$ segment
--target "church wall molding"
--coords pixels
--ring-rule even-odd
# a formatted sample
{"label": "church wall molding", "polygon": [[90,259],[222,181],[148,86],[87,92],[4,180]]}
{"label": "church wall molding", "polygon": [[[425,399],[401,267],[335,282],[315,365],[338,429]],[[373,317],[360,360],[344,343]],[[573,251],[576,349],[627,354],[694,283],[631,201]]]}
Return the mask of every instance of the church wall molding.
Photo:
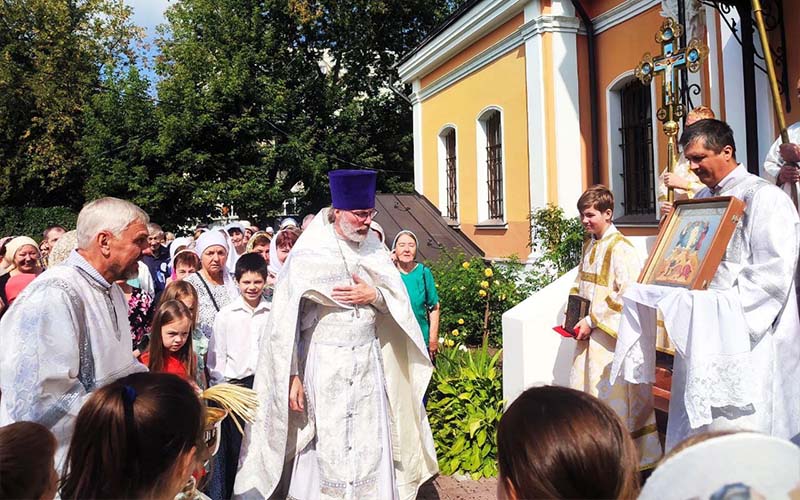
{"label": "church wall molding", "polygon": [[597,16],[591,19],[594,27],[594,33],[597,35],[639,15],[653,7],[661,4],[661,0],[627,0]]}
{"label": "church wall molding", "polygon": [[528,0],[486,0],[472,8],[468,14],[463,16],[432,40],[421,48],[410,58],[399,65],[398,70],[400,79],[405,82],[421,78],[477,41],[522,11]]}
{"label": "church wall molding", "polygon": [[444,90],[466,77],[487,66],[501,57],[518,48],[529,40],[547,33],[565,34],[576,35],[585,33],[578,18],[565,16],[553,16],[545,15],[536,18],[524,24],[513,33],[464,64],[422,89],[419,93],[419,99],[424,100]]}

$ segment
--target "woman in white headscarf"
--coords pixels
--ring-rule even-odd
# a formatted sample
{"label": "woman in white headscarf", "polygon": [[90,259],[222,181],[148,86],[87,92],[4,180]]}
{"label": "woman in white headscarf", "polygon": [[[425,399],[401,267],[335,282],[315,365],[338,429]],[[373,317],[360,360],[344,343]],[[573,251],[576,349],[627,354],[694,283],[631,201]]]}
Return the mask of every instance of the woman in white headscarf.
{"label": "woman in white headscarf", "polygon": [[4,265],[7,271],[3,276],[0,276],[0,315],[4,312],[9,302],[6,290],[6,286],[10,279],[21,274],[37,275],[42,271],[39,262],[40,253],[37,242],[28,236],[20,236],[8,241],[5,246]]}
{"label": "woman in white headscarf", "polygon": [[198,272],[191,274],[183,280],[194,286],[198,296],[197,311],[197,324],[193,336],[193,345],[198,355],[200,364],[205,367],[204,358],[208,348],[208,342],[212,334],[214,321],[217,312],[236,298],[239,294],[238,288],[226,267],[229,246],[226,239],[221,232],[213,230],[203,233],[197,240],[195,249],[200,257],[201,268]]}

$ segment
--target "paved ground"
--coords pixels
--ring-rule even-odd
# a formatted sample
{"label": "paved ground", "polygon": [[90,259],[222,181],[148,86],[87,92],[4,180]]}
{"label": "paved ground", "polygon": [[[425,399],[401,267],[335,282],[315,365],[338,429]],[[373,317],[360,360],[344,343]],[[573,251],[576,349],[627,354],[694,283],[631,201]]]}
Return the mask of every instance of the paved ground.
{"label": "paved ground", "polygon": [[482,479],[478,481],[466,480],[461,481],[449,476],[440,475],[424,484],[419,490],[418,500],[494,500],[496,497],[496,486],[497,482],[496,478]]}

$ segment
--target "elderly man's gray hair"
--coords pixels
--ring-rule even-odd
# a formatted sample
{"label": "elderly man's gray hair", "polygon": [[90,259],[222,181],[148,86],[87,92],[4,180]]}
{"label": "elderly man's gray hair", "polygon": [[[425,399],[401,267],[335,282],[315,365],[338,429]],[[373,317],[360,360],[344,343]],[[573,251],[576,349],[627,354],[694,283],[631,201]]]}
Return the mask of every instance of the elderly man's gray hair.
{"label": "elderly man's gray hair", "polygon": [[77,247],[81,249],[87,249],[97,234],[103,231],[110,231],[115,237],[119,237],[122,232],[133,222],[139,222],[145,225],[149,223],[149,216],[139,207],[128,201],[111,197],[106,197],[95,200],[85,205],[79,213],[77,221]]}
{"label": "elderly man's gray hair", "polygon": [[150,237],[163,237],[166,235],[160,225],[152,222],[147,224],[147,229]]}

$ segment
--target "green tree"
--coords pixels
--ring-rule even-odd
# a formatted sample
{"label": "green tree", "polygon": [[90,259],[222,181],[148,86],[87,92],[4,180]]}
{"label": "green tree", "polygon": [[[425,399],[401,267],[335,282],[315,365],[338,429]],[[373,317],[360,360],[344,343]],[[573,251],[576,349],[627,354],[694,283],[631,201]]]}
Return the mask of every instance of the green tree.
{"label": "green tree", "polygon": [[84,174],[77,145],[83,133],[83,113],[92,95],[100,91],[102,68],[118,66],[134,58],[133,42],[141,37],[141,31],[130,23],[131,10],[120,0],[4,0],[0,5],[0,169],[0,203],[19,206],[24,205],[80,204]]}
{"label": "green tree", "polygon": [[412,179],[411,106],[388,87],[398,80],[393,65],[455,6],[445,0],[308,2],[299,0],[232,0],[224,3],[211,0],[184,0],[170,7],[160,46],[162,55],[156,68],[162,81],[158,84],[161,152],[164,169],[181,182],[170,189],[175,203],[167,217],[205,217],[219,203],[230,205],[243,217],[256,218],[279,208],[294,184],[302,179],[307,191],[300,199],[300,211],[317,209],[328,200],[326,174],[331,168],[368,167],[382,170],[381,186],[397,188]]}
{"label": "green tree", "polygon": [[160,180],[167,174],[159,170],[158,145],[158,122],[154,103],[149,95],[149,81],[143,77],[135,66],[130,66],[125,74],[115,74],[109,68],[103,80],[103,91],[91,96],[83,116],[84,126],[83,135],[78,142],[85,178],[83,193],[86,200],[106,196],[114,196],[130,200],[150,210],[161,207],[169,193],[162,189]]}

